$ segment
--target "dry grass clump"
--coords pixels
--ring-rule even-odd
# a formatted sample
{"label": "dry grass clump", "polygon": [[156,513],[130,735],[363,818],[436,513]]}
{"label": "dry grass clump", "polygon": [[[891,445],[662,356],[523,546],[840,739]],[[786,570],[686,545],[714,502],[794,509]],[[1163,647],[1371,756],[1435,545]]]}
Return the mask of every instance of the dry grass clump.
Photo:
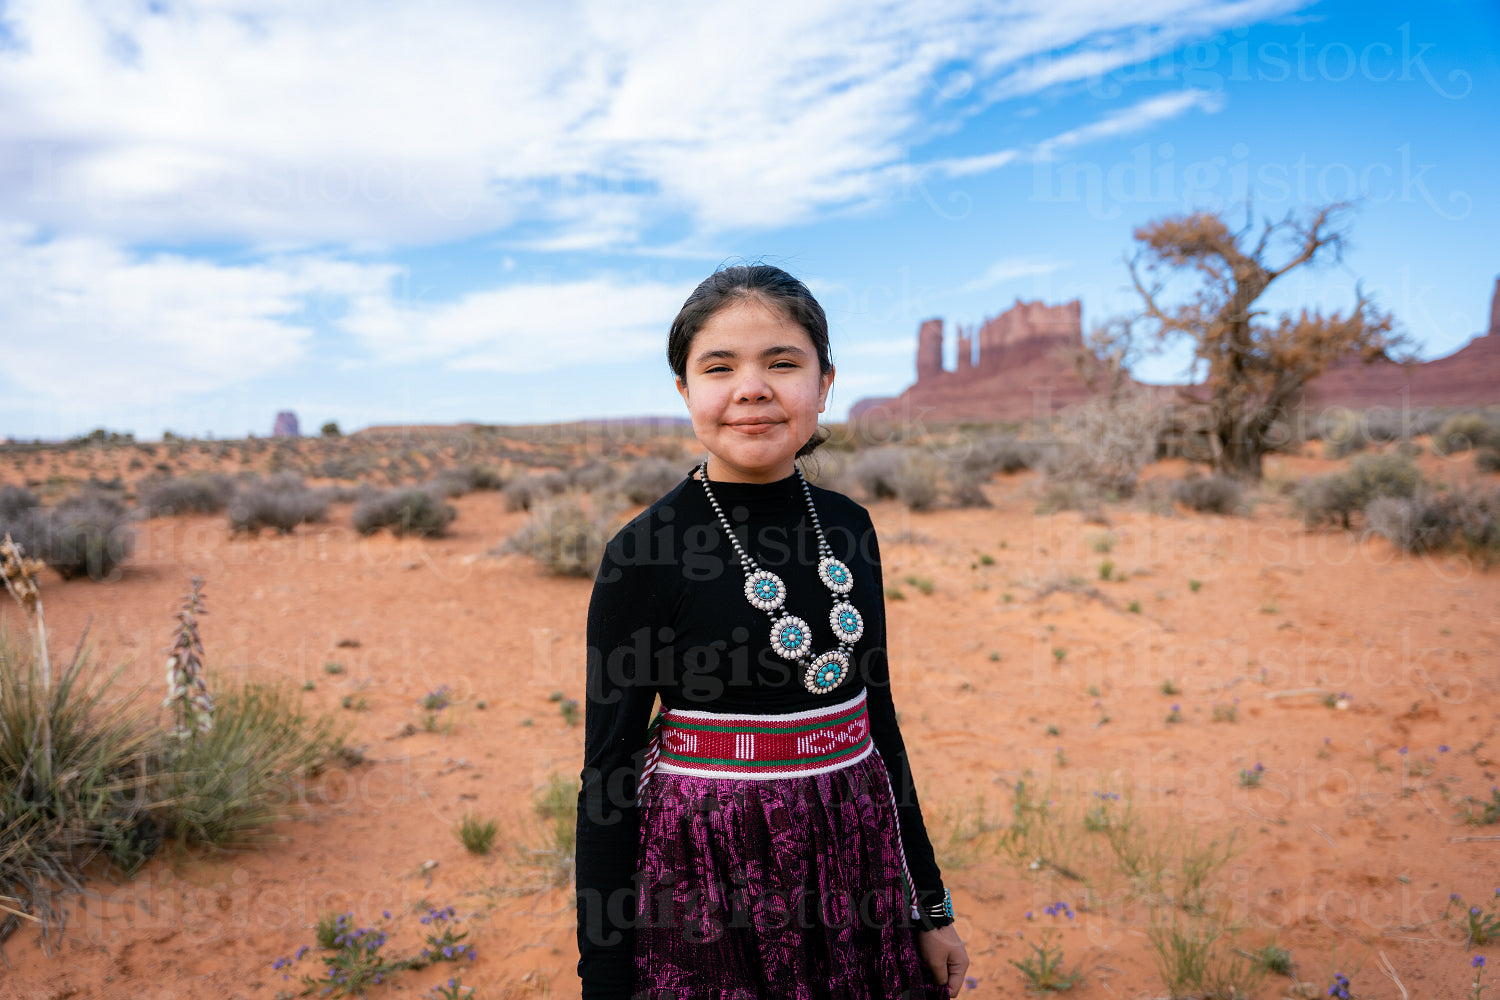
{"label": "dry grass clump", "polygon": [[153,517],[194,513],[213,514],[224,510],[235,490],[235,482],[231,477],[221,474],[202,474],[155,480],[144,486],[139,506]]}
{"label": "dry grass clump", "polygon": [[88,646],[81,640],[71,659],[56,670],[50,658],[37,579],[39,567],[7,538],[0,542],[0,578],[29,618],[30,642],[19,642],[0,629],[0,904],[0,943],[23,919],[38,926],[44,949],[60,934],[67,914],[58,897],[83,891],[86,872],[100,860],[131,872],[152,855],[168,835],[182,844],[225,846],[247,843],[281,812],[297,779],[322,765],[339,743],[328,722],[309,720],[282,691],[253,683],[211,699],[201,682],[197,615],[203,612],[196,587],[180,616],[179,640],[170,662],[176,726],[164,731],[140,704],[142,688],[116,695],[119,670],[101,671],[92,665]]}
{"label": "dry grass clump", "polygon": [[591,577],[596,574],[606,546],[613,533],[611,529],[612,517],[590,513],[576,494],[569,494],[533,509],[530,522],[503,545],[505,551],[518,552],[536,559],[555,574],[564,576]]}
{"label": "dry grass clump", "polygon": [[329,500],[326,494],[308,487],[300,476],[294,473],[282,473],[244,486],[230,501],[228,510],[232,533],[258,534],[262,528],[271,528],[283,534],[291,533],[298,524],[321,521],[326,517]]}
{"label": "dry grass clump", "polygon": [[448,526],[457,515],[457,510],[440,496],[425,487],[407,487],[393,489],[365,499],[357,505],[351,516],[353,526],[361,535],[368,535],[387,527],[396,536],[436,537],[444,534]]}
{"label": "dry grass clump", "polygon": [[1171,489],[1172,500],[1196,511],[1226,515],[1234,514],[1242,509],[1244,498],[1244,483],[1237,479],[1219,474],[1207,476],[1193,476],[1173,483]]}

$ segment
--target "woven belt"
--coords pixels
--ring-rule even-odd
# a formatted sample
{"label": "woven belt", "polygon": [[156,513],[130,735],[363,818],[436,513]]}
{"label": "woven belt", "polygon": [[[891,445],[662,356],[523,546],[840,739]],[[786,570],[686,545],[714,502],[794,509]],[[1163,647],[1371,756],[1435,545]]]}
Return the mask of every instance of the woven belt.
{"label": "woven belt", "polygon": [[[643,792],[654,772],[721,778],[761,780],[807,776],[837,770],[859,762],[874,752],[866,709],[866,692],[862,691],[855,697],[827,708],[777,715],[735,715],[692,710],[662,709],[651,723],[649,739],[637,790]],[[897,846],[901,853],[906,892],[913,917],[918,915],[915,886],[906,867],[905,854],[897,824]],[[895,796],[883,764],[880,769],[895,816]]]}

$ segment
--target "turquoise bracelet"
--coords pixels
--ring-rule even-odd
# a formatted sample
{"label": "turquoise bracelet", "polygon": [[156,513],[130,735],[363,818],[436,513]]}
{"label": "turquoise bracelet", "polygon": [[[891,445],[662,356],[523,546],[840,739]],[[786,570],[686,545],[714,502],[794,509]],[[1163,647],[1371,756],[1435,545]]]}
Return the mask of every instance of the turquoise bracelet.
{"label": "turquoise bracelet", "polygon": [[952,905],[951,892],[946,887],[943,891],[943,897],[941,902],[932,904],[928,909],[928,916],[932,919],[946,919],[950,921],[955,919]]}

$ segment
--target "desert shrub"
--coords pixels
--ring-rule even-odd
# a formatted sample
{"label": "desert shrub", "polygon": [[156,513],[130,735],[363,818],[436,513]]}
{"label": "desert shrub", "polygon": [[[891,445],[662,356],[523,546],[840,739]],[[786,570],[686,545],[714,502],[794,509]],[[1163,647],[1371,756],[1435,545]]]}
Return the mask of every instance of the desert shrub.
{"label": "desert shrub", "polygon": [[1476,451],[1474,458],[1474,463],[1476,471],[1484,473],[1493,473],[1500,472],[1500,448],[1483,448]]}
{"label": "desert shrub", "polygon": [[567,480],[564,474],[554,471],[533,474],[514,480],[504,486],[502,492],[509,510],[530,510],[539,503],[564,491],[567,487]]}
{"label": "desert shrub", "polygon": [[256,534],[263,528],[272,528],[283,534],[292,532],[300,523],[320,521],[326,516],[329,499],[323,492],[309,489],[300,477],[292,473],[273,476],[262,482],[253,482],[243,486],[231,500],[228,508],[231,528],[234,533],[245,532]]}
{"label": "desert shrub", "polygon": [[300,779],[319,771],[342,743],[330,716],[310,717],[301,710],[295,697],[283,686],[252,682],[214,695],[213,726],[208,730],[167,744],[155,766],[161,773],[157,810],[164,834],[183,844],[203,844],[224,847],[251,845],[262,839],[265,828],[284,817]]}
{"label": "desert shrub", "polygon": [[1298,485],[1293,500],[1294,507],[1301,515],[1306,526],[1312,528],[1327,524],[1334,524],[1347,529],[1351,526],[1351,516],[1360,510],[1361,506],[1351,484],[1343,473],[1307,479]]}
{"label": "desert shrub", "polygon": [[433,476],[429,484],[429,489],[446,497],[450,498],[481,490],[500,490],[504,485],[504,480],[497,471],[491,468],[474,465],[468,465],[442,470]]}
{"label": "desert shrub", "polygon": [[1207,476],[1194,476],[1175,482],[1171,488],[1172,500],[1196,511],[1229,515],[1236,512],[1242,504],[1244,495],[1244,484],[1238,479],[1218,474]]}
{"label": "desert shrub", "polygon": [[[592,460],[570,469],[565,474],[568,487],[584,491],[598,490],[610,485],[616,478],[615,470],[608,462]],[[653,501],[662,494],[649,498]]]}
{"label": "desert shrub", "polygon": [[27,489],[14,486],[0,487],[0,540],[8,533],[27,555],[40,558],[40,552],[44,514],[40,498]]}
{"label": "desert shrub", "polygon": [[942,472],[942,463],[932,454],[926,450],[912,449],[906,453],[894,472],[893,485],[896,499],[912,510],[926,510],[936,505],[940,491],[939,485]]}
{"label": "desert shrub", "polygon": [[1453,495],[1453,514],[1457,524],[1457,540],[1469,553],[1488,565],[1500,560],[1500,489],[1455,491]]}
{"label": "desert shrub", "polygon": [[1450,544],[1457,526],[1455,506],[1451,497],[1446,495],[1421,493],[1410,497],[1383,496],[1374,498],[1364,509],[1365,521],[1371,531],[1386,538],[1403,551],[1418,554],[1443,549]]}
{"label": "desert shrub", "polygon": [[1294,497],[1294,505],[1309,528],[1329,523],[1349,528],[1353,514],[1361,511],[1373,500],[1379,497],[1412,497],[1421,485],[1420,472],[1409,458],[1397,453],[1358,456],[1344,472],[1308,480],[1300,484]]}
{"label": "desert shrub", "polygon": [[1030,442],[1023,442],[1012,436],[1003,435],[977,438],[965,441],[956,457],[956,465],[966,474],[977,474],[986,477],[996,472],[1009,474],[1033,467],[1039,460],[1039,448]]}
{"label": "desert shrub", "polygon": [[352,514],[352,524],[361,535],[368,535],[387,527],[398,537],[411,535],[420,537],[439,536],[445,533],[447,527],[457,515],[456,509],[428,488],[408,487],[394,489],[365,499],[357,505]]}
{"label": "desert shrub", "polygon": [[985,507],[992,506],[982,489],[982,485],[989,478],[978,470],[960,464],[951,467],[949,478],[949,495],[952,503],[959,508]]}
{"label": "desert shrub", "polygon": [[611,535],[608,518],[589,514],[576,495],[566,495],[534,509],[529,523],[505,543],[504,550],[522,553],[538,560],[556,574],[566,576],[592,577],[597,571],[604,549]]}
{"label": "desert shrub", "polygon": [[650,504],[663,496],[680,482],[684,475],[679,463],[675,463],[665,459],[646,458],[632,463],[620,480],[619,487],[622,494],[633,504]]}
{"label": "desert shrub", "polygon": [[904,453],[902,449],[891,447],[878,447],[860,451],[852,464],[851,473],[855,481],[870,500],[893,499],[896,495],[894,480]]}
{"label": "desert shrub", "polygon": [[1324,455],[1331,458],[1342,458],[1374,445],[1402,440],[1420,431],[1414,429],[1422,425],[1409,413],[1404,413],[1385,407],[1378,407],[1364,411],[1336,410],[1321,416],[1317,423],[1324,443]]}
{"label": "desert shrub", "polygon": [[105,493],[90,491],[69,497],[42,515],[39,545],[33,554],[55,569],[66,580],[85,574],[94,580],[103,580],[133,552],[135,537],[128,524],[128,512],[121,501]]}
{"label": "desert shrub", "polygon": [[1134,492],[1140,471],[1152,460],[1158,449],[1158,438],[1165,424],[1166,412],[1144,395],[1127,393],[1114,397],[1098,396],[1065,411],[1057,422],[1054,446],[1044,451],[1039,462],[1050,481],[1082,484],[1098,491],[1107,497],[1129,496]]}
{"label": "desert shrub", "polygon": [[871,449],[858,453],[851,467],[852,478],[871,500],[896,499],[913,510],[929,509],[939,498],[942,463],[930,452],[916,448],[890,446]]}
{"label": "desert shrub", "polygon": [[235,488],[233,478],[220,474],[177,477],[154,481],[144,489],[140,505],[151,516],[173,516],[186,513],[217,513],[225,509]]}
{"label": "desert shrub", "polygon": [[1451,454],[1467,450],[1488,447],[1500,447],[1500,428],[1494,420],[1481,413],[1461,413],[1453,416],[1444,421],[1433,440],[1434,449],[1443,454]]}

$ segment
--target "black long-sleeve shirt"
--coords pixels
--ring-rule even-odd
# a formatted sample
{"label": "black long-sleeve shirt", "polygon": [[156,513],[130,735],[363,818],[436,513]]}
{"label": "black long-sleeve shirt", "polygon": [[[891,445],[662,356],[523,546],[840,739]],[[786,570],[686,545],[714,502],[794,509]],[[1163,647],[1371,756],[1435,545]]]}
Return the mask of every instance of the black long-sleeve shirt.
{"label": "black long-sleeve shirt", "polygon": [[[635,791],[653,703],[658,695],[664,707],[748,714],[779,714],[813,709],[847,700],[865,689],[872,738],[891,778],[908,866],[923,909],[942,898],[941,876],[923,822],[893,704],[887,660],[882,576],[876,535],[867,511],[844,495],[813,487],[812,494],[824,533],[836,556],[851,569],[855,583],[847,598],[865,619],[865,634],[854,644],[850,676],[828,694],[814,695],[802,685],[802,667],[777,656],[769,647],[770,617],[746,601],[743,569],[698,480],[689,477],[624,527],[609,544],[597,577],[588,613],[585,754],[577,826],[577,867],[579,968],[585,1000],[629,997],[634,984],[634,923],[639,817]],[[837,646],[828,619],[835,598],[818,577],[819,546],[797,475],[771,484],[710,483],[717,500],[745,548],[760,567],[778,574],[787,586],[786,611],[810,623],[817,652]]]}

